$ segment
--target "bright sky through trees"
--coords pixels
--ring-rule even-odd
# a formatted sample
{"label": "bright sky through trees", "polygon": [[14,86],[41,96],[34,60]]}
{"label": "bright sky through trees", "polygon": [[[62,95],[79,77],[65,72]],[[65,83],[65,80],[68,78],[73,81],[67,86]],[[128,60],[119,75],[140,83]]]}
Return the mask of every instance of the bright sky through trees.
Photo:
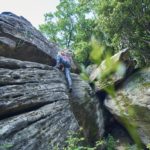
{"label": "bright sky through trees", "polygon": [[38,25],[44,23],[44,14],[50,12],[54,12],[56,10],[56,6],[59,4],[59,0],[0,0],[0,13],[1,13],[5,11],[9,11],[14,13],[19,16],[23,16],[24,17],[29,21],[37,28],[38,28]]}

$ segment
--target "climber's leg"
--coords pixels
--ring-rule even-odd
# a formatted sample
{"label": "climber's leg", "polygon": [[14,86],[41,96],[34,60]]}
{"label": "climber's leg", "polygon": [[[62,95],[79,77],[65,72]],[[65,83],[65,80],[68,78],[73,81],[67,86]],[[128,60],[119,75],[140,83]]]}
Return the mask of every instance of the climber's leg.
{"label": "climber's leg", "polygon": [[71,93],[72,89],[72,81],[70,73],[70,68],[66,68],[65,66],[65,74],[68,84],[69,90]]}

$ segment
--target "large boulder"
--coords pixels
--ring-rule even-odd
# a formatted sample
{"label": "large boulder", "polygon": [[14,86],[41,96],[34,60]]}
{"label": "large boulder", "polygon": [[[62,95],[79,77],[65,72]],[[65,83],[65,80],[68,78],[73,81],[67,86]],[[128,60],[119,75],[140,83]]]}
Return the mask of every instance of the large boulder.
{"label": "large boulder", "polygon": [[94,144],[95,141],[101,139],[104,133],[104,121],[102,109],[98,99],[93,91],[87,82],[81,79],[80,76],[76,75],[77,74],[72,74],[73,84],[73,90],[71,94],[70,101],[72,105],[73,111],[78,121],[80,126],[83,127],[84,131],[83,132],[89,143]]}
{"label": "large boulder", "polygon": [[141,143],[144,143],[146,146],[150,141],[150,68],[146,68],[144,69],[139,71],[135,73],[129,78],[126,81],[122,86],[122,88],[116,92],[116,97],[112,98],[110,97],[105,100],[105,105],[112,114],[116,117],[118,121],[120,121],[123,126],[127,129],[129,133],[137,144],[140,146]]}
{"label": "large boulder", "polygon": [[[15,150],[43,150],[54,149],[55,145],[61,148],[66,144],[65,142],[69,131],[75,131],[79,129],[79,125],[83,127],[85,136],[90,143],[94,143],[96,139],[103,136],[104,130],[103,117],[98,100],[87,83],[80,79],[79,75],[72,74],[73,84],[73,90],[71,95],[68,91],[65,78],[63,73],[55,68],[51,67],[55,64],[55,59],[58,49],[55,44],[50,43],[43,37],[41,33],[34,28],[25,18],[17,16],[9,12],[0,14],[0,119],[0,150],[8,149]],[[53,65],[49,66],[45,64]]]}
{"label": "large boulder", "polygon": [[51,43],[37,30],[31,25],[31,23],[21,16],[20,17],[16,15],[9,12],[5,12],[0,14],[0,56],[1,56],[18,59],[21,60],[37,62],[51,65],[55,65],[55,58],[58,51],[56,44]]}
{"label": "large boulder", "polygon": [[[136,68],[136,61],[135,61],[131,59],[129,49],[125,49],[121,51],[112,56],[109,61],[106,59],[104,61],[103,60],[99,66],[93,65],[91,67],[87,68],[87,73],[89,74],[89,78],[90,82],[93,82],[94,80],[95,88],[96,92],[106,88],[106,86],[110,85],[110,84],[114,85],[118,85],[119,84],[123,81],[125,77],[130,75]],[[107,75],[107,81],[101,80],[100,81],[102,74],[106,73],[105,74],[106,77]],[[118,63],[118,68],[115,72],[113,69]],[[110,66],[108,63],[111,63]]]}
{"label": "large boulder", "polygon": [[68,90],[66,85],[66,81],[63,73],[56,69],[51,66],[31,62],[23,61],[2,57],[0,57],[0,126],[0,149],[8,148],[12,150],[35,150],[33,149],[42,150],[53,149],[57,144],[61,148],[66,144],[65,141],[67,137],[69,131],[76,131],[79,127],[83,127],[83,131],[85,136],[87,140],[90,144],[94,144],[95,140],[96,140],[103,136],[104,132],[104,124],[103,117],[100,105],[97,98],[88,84],[84,81],[76,74],[72,74],[73,84],[73,90],[71,94],[68,93]]}
{"label": "large boulder", "polygon": [[65,80],[63,75],[60,71],[49,66],[36,63],[22,61],[0,57],[0,121],[0,150],[10,149],[13,150],[40,150],[42,149],[47,150],[52,149],[58,144],[59,147],[62,147],[65,143],[68,133],[68,131],[75,131],[79,128],[77,120],[75,118],[73,113],[70,108],[69,102],[69,98]]}

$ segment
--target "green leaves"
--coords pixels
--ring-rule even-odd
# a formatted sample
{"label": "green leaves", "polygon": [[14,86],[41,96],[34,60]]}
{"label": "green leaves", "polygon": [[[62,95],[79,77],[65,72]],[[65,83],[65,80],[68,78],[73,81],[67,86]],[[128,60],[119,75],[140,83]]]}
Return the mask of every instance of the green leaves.
{"label": "green leaves", "polygon": [[81,65],[81,71],[80,75],[83,80],[88,81],[89,81],[89,76],[86,71],[86,69],[84,65]]}
{"label": "green leaves", "polygon": [[[141,52],[145,51],[149,52],[150,44],[148,44],[150,40],[142,40],[146,37],[150,37],[150,30],[149,30],[147,25],[149,24],[150,17],[149,12],[150,14],[150,2],[149,4],[147,0],[142,1],[140,0],[128,0],[124,1],[118,0],[108,0],[104,1],[100,1],[96,2],[98,3],[95,9],[98,15],[98,17],[97,22],[100,29],[106,34],[107,34],[110,41],[110,43],[117,51],[121,49],[126,47],[130,48],[135,51],[139,50]],[[148,61],[149,56],[144,54]]]}
{"label": "green leaves", "polygon": [[[69,132],[69,134],[67,140],[66,139],[67,146],[62,148],[63,147],[60,147],[64,150],[98,150],[101,146],[105,144],[104,140],[99,140],[97,141],[95,146],[93,147],[89,147],[91,146],[87,145],[86,139],[82,136],[82,130],[84,129],[77,131],[76,133],[74,132]],[[57,148],[56,150],[58,150]]]}
{"label": "green leaves", "polygon": [[62,0],[58,6],[57,7],[57,11],[53,13],[49,13],[45,15],[45,21],[46,23],[42,25],[40,25],[40,29],[49,40],[58,44],[63,47],[70,47],[74,38],[75,33],[74,31],[75,21],[74,17],[76,8],[76,4],[74,0],[69,0],[71,1],[66,0]]}
{"label": "green leaves", "polygon": [[95,27],[95,20],[93,8],[93,2],[87,2],[76,0],[61,0],[59,5],[57,7],[57,11],[53,13],[47,13],[45,16],[45,24],[40,25],[40,29],[43,33],[51,42],[55,42],[56,43],[61,47],[66,47],[78,52],[75,52],[75,58],[76,58],[78,62],[83,63],[87,65],[90,62],[88,58],[89,57],[90,45],[89,43]]}
{"label": "green leaves", "polygon": [[149,145],[148,143],[146,148],[150,150],[150,142]]}
{"label": "green leaves", "polygon": [[90,54],[90,60],[94,63],[99,64],[102,60],[102,55],[104,51],[105,47],[104,45],[98,43],[98,42],[93,36],[92,38],[91,44],[92,46],[92,50]]}
{"label": "green leaves", "polygon": [[[134,58],[134,51],[140,51],[140,55],[144,56],[137,59],[141,58],[140,62],[148,62],[150,57],[148,53],[150,46],[150,31],[149,27],[150,13],[150,3],[146,0],[125,0],[127,1],[119,0],[104,0],[106,1],[98,0],[91,0],[93,1],[85,0],[61,0],[59,5],[57,7],[57,11],[53,13],[47,13],[45,16],[45,24],[40,25],[40,29],[47,38],[51,41],[57,43],[61,47],[66,47],[71,49],[75,51],[75,56],[78,62],[87,65],[92,62],[93,63],[101,63],[98,59],[103,51],[108,51],[112,53],[120,51],[122,49],[127,47],[132,49],[133,56]],[[92,36],[96,37],[98,47],[90,44],[91,38]],[[91,52],[91,45],[95,50]],[[107,47],[111,47],[109,51]],[[145,65],[144,63],[141,65]]]}

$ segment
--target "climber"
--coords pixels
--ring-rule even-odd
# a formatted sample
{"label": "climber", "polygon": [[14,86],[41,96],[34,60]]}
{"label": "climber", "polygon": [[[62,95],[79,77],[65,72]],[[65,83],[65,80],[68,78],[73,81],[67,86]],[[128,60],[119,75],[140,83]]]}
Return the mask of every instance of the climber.
{"label": "climber", "polygon": [[56,61],[57,61],[56,66],[55,67],[63,71],[64,71],[66,79],[67,79],[68,86],[69,88],[69,92],[73,91],[72,90],[72,80],[70,75],[71,63],[71,58],[67,55],[66,50],[65,48],[64,50],[63,50],[59,53],[58,53]]}

